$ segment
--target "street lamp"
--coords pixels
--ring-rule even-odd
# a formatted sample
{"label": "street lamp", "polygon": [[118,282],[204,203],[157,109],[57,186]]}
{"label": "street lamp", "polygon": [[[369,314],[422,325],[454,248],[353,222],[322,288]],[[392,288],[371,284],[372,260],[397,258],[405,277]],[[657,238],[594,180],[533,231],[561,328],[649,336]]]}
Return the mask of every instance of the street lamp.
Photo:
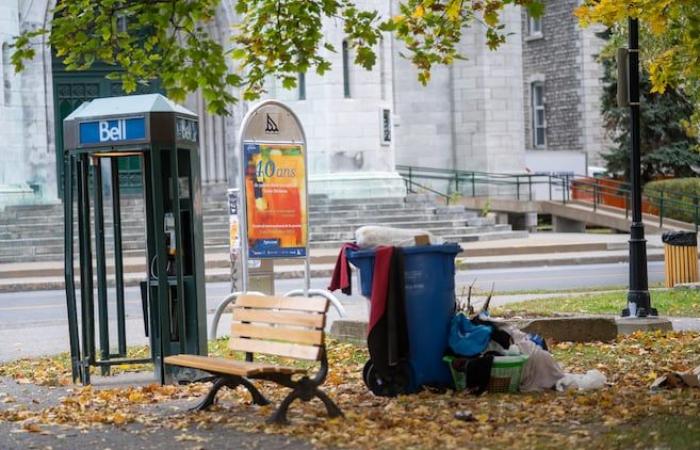
{"label": "street lamp", "polygon": [[[641,171],[640,136],[640,99],[639,76],[639,42],[638,19],[629,17],[628,24],[628,51],[620,51],[619,55],[626,54],[627,58],[618,58],[618,74],[623,76],[618,78],[618,100],[623,107],[626,99],[630,109],[631,146],[630,169],[630,177],[632,204],[632,222],[630,228],[629,253],[629,288],[627,296],[628,305],[622,312],[623,317],[637,317],[658,316],[657,310],[651,307],[651,301],[648,286],[647,257],[642,210]],[[621,67],[623,62],[627,62],[627,70]]]}

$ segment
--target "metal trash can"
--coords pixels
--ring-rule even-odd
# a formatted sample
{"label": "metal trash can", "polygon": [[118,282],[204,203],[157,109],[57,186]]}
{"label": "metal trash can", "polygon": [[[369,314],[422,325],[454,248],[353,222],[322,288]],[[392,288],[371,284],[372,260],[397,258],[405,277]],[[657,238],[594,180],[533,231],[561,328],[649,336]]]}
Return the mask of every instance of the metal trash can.
{"label": "metal trash can", "polygon": [[687,283],[698,282],[699,278],[698,273],[698,261],[697,234],[693,232],[677,231],[663,233],[662,238],[664,245],[665,275],[665,287],[671,288],[678,284]]}
{"label": "metal trash can", "polygon": [[[449,369],[442,359],[447,348],[450,322],[455,312],[455,256],[461,252],[461,247],[454,242],[441,245],[427,245],[403,248],[404,253],[405,287],[405,305],[409,342],[409,351],[410,379],[407,392],[415,392],[423,385],[452,386],[452,378]],[[374,266],[375,249],[354,251],[347,250],[347,258],[360,272],[361,294],[370,298]]]}

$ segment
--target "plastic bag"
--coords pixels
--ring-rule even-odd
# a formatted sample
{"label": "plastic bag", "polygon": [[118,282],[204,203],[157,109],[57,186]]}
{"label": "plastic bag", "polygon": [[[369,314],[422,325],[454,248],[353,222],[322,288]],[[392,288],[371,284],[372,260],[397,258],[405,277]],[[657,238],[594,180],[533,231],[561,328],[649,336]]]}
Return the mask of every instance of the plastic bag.
{"label": "plastic bag", "polygon": [[575,388],[581,391],[596,390],[605,386],[607,379],[603,373],[593,368],[584,374],[576,374],[568,373],[556,383],[556,389],[559,391],[563,391],[567,389]]}
{"label": "plastic bag", "polygon": [[415,245],[415,237],[421,235],[427,235],[431,245],[436,245],[444,243],[443,239],[435,236],[431,233],[427,231],[418,229],[403,229],[390,227],[369,225],[358,228],[355,233],[355,239],[357,244],[362,248],[369,248],[379,246],[411,246]]}
{"label": "plastic bag", "polygon": [[491,328],[483,325],[474,325],[465,314],[455,314],[451,322],[448,342],[449,346],[455,354],[467,357],[475,356],[480,354],[485,350],[489,343],[491,335]]}
{"label": "plastic bag", "polygon": [[676,246],[697,246],[697,234],[693,232],[681,231],[670,231],[662,233],[662,242],[669,245]]}

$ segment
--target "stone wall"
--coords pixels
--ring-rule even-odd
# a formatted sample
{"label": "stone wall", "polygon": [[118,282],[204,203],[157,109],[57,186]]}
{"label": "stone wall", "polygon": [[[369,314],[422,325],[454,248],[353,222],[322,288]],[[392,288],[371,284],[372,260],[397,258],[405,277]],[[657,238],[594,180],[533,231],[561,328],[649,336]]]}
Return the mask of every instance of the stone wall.
{"label": "stone wall", "polygon": [[523,39],[522,43],[525,143],[528,150],[534,150],[532,131],[533,126],[531,88],[532,82],[539,81],[544,83],[546,127],[545,145],[538,149],[576,151],[585,151],[588,155],[590,164],[600,164],[599,155],[606,145],[600,110],[600,102],[602,69],[595,59],[604,44],[603,40],[595,34],[601,30],[597,26],[582,30],[572,12],[579,4],[579,0],[547,0],[545,4],[545,13],[542,19],[542,32],[539,36],[528,33],[528,17],[526,11],[522,12]]}

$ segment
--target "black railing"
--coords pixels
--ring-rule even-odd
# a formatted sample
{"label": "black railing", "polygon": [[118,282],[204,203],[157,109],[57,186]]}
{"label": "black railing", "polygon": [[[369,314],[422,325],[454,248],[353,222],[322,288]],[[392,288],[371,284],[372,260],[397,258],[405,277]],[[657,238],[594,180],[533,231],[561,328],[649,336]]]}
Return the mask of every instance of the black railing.
{"label": "black railing", "polygon": [[[476,197],[481,196],[513,198],[517,200],[549,200],[563,203],[574,202],[588,204],[596,211],[600,208],[625,210],[625,217],[629,217],[631,202],[631,192],[629,183],[617,180],[579,175],[573,173],[567,174],[533,173],[491,173],[487,172],[441,169],[398,165],[397,170],[404,179],[408,192],[427,191],[435,194],[445,200],[447,204],[462,196]],[[643,211],[649,219],[657,219],[660,229],[670,220],[693,224],[696,232],[700,226],[700,196],[682,192],[668,190],[647,192],[643,196]]]}

